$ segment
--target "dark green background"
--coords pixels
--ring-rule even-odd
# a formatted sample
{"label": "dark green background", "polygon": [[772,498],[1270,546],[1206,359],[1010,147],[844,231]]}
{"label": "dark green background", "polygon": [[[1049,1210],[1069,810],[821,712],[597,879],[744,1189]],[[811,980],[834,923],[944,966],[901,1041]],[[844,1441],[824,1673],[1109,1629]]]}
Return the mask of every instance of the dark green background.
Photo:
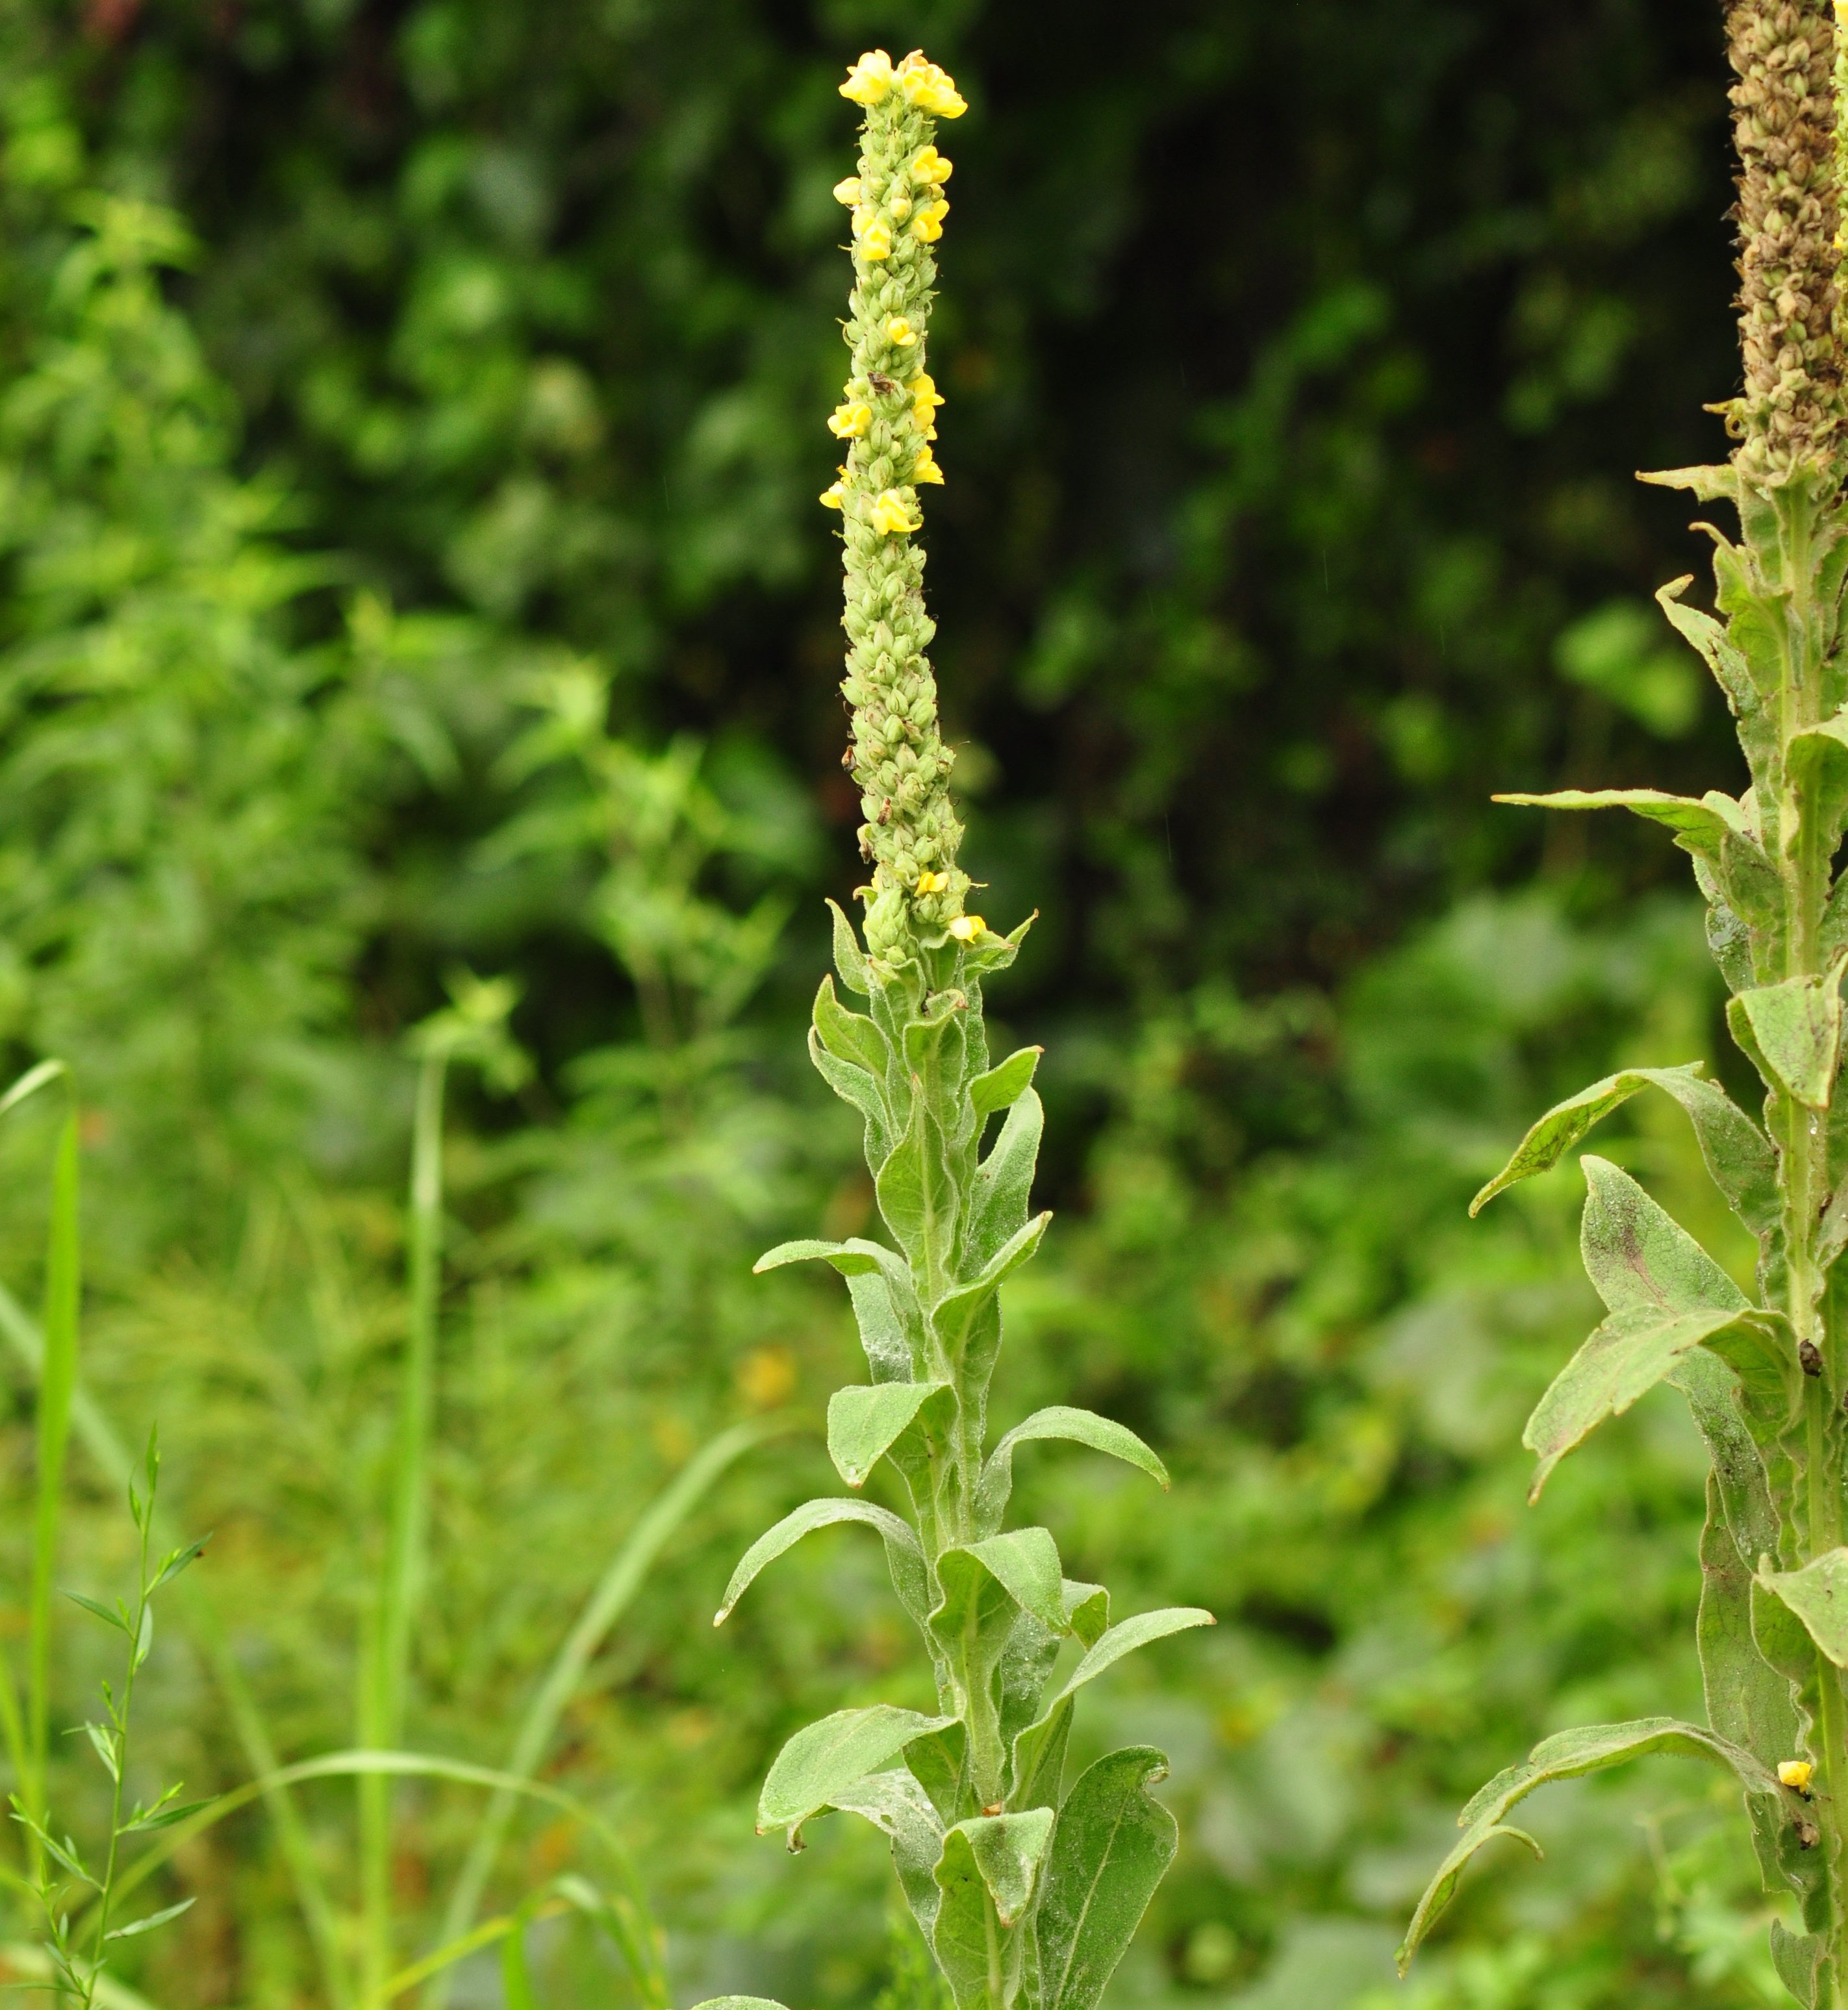
{"label": "dark green background", "polygon": [[[1565,1173],[1471,1229],[1462,1204],[1538,1110],[1615,1060],[1718,1058],[1712,988],[1676,855],[1650,834],[1492,808],[1494,790],[1637,782],[1698,793],[1736,772],[1721,708],[1647,596],[1699,568],[1679,495],[1637,486],[1635,471],[1717,456],[1735,385],[1718,9],[1677,3],[1438,5],[1435,0],[926,9],[698,0],[20,0],[0,34],[0,1017],[20,1062],[72,1057],[87,1101],[91,1374],[136,1429],[157,1414],[187,1511],[221,1530],[204,1579],[293,1755],[346,1740],[349,1661],[376,1539],[400,1307],[407,1031],[458,964],[517,978],[514,1031],[538,1064],[511,1099],[460,1081],[452,1112],[436,1582],[420,1648],[414,1737],[494,1763],[512,1716],[614,1541],[701,1437],[792,1395],[806,1433],[756,1454],[704,1512],[602,1660],[557,1755],[631,1834],[670,1934],[684,2001],[711,1986],[861,2003],[896,1960],[867,1837],[817,1833],[804,1859],[752,1841],[754,1784],[779,1738],[818,1709],[923,1698],[873,1571],[849,1536],[780,1565],[716,1641],[703,1615],[731,1555],[774,1511],[826,1490],[813,1427],[826,1390],[853,1372],[844,1309],[801,1280],[752,1284],[751,1257],[816,1222],[851,1230],[869,1201],[799,1028],[826,950],[822,898],[854,884],[830,522],[816,503],[847,279],[832,186],[851,158],[852,113],[834,89],[864,45],[924,42],[970,100],[944,140],[956,162],[932,368],[948,396],[929,514],[936,662],[990,920],[1041,911],[993,1008],[1047,1051],[1046,1196],[1061,1214],[1041,1276],[1017,1288],[1000,1401],[1086,1402],[1146,1433],[1177,1480],[1167,1501],[1054,1453],[1027,1500],[1127,1607],[1182,1598],[1224,1623],[1167,1649],[1093,1706],[1093,1738],[1125,1731],[1164,1742],[1185,1850],[1114,1999],[1342,2009],[1389,1988],[1384,1952],[1480,1777],[1544,1731],[1592,1714],[1695,1710],[1699,1455],[1660,1397],[1580,1455],[1526,1510],[1525,1407],[1590,1322]],[[1740,1838],[1704,1784],[1666,1767],[1537,1803],[1559,1848],[1474,1882],[1408,1994],[1421,2010],[1775,2001]],[[148,1945],[141,1985],[170,2009],[313,2000],[286,1887],[258,1821],[201,1845],[179,1867],[194,1912]],[[205,1680],[176,1651],[155,1706],[193,1791],[240,1777]],[[1736,1262],[1669,1120],[1642,1116],[1605,1145]],[[407,1800],[406,1952],[472,1805],[460,1793]],[[561,675],[608,677],[599,782],[535,726]],[[27,1119],[4,1146],[16,1197],[3,1245],[20,1293],[34,1289],[44,1138]],[[555,2001],[620,1989],[589,1943],[546,1941]],[[87,1473],[73,1571],[111,1571],[120,1520]],[[496,1888],[510,1902],[570,1855],[535,1828]],[[12,1486],[30,1486],[28,1391],[16,1414]],[[315,1802],[331,1876],[347,1809]]]}

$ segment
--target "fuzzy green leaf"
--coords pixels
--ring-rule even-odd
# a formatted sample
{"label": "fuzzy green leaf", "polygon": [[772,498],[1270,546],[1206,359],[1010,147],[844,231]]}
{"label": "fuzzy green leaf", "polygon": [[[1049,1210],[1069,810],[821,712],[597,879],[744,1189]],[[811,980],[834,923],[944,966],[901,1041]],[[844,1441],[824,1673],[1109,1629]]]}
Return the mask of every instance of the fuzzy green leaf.
{"label": "fuzzy green leaf", "polygon": [[793,1511],[752,1544],[734,1570],[714,1620],[715,1627],[723,1623],[745,1591],[762,1568],[814,1530],[844,1522],[862,1522],[876,1529],[882,1536],[895,1590],[912,1616],[922,1624],[929,1607],[923,1557],[915,1533],[901,1518],[872,1503],[860,1499],[816,1499]]}
{"label": "fuzzy green leaf", "polygon": [[759,1833],[774,1826],[785,1827],[791,1850],[798,1847],[801,1827],[810,1818],[835,1804],[836,1796],[886,1766],[914,1739],[943,1729],[954,1720],[881,1704],[838,1712],[803,1728],[787,1742],[769,1770],[761,1793],[758,1815]]}
{"label": "fuzzy green leaf", "polygon": [[1820,833],[1820,847],[1825,856],[1832,854],[1848,819],[1848,716],[1839,712],[1815,728],[1793,735],[1786,748],[1786,772],[1798,797],[1800,814],[1805,825]]}
{"label": "fuzzy green leaf", "polygon": [[883,1164],[893,1148],[892,1120],[881,1080],[861,1067],[830,1052],[815,1029],[811,1028],[808,1043],[812,1063],[838,1098],[859,1110],[864,1120],[864,1152],[868,1164],[876,1170]]}
{"label": "fuzzy green leaf", "polygon": [[1012,1748],[1009,1804],[1015,1807],[1057,1806],[1060,1799],[1064,1766],[1075,1706],[1068,1695],[1056,1703],[1048,1714],[1016,1735]]}
{"label": "fuzzy green leaf", "polygon": [[1728,1275],[1626,1173],[1595,1155],[1586,1154],[1581,1160],[1589,1191],[1581,1224],[1581,1252],[1586,1270],[1598,1293],[1613,1314],[1637,1309],[1673,1313],[1713,1310],[1737,1313],[1750,1309],[1748,1302]]}
{"label": "fuzzy green leaf", "polygon": [[1736,1035],[1772,1086],[1779,1087],[1807,1107],[1820,1110],[1828,1107],[1839,1060],[1842,1025],[1839,965],[1826,978],[1796,977],[1778,984],[1743,992],[1729,1003],[1728,1016]]}
{"label": "fuzzy green leaf", "polygon": [[901,1888],[922,1930],[928,1938],[933,1929],[941,1894],[933,1873],[942,1854],[944,1825],[926,1792],[909,1770],[897,1770],[870,1774],[837,1792],[831,1804],[838,1811],[859,1814],[887,1836]]}
{"label": "fuzzy green leaf", "polygon": [[1538,1856],[1539,1846],[1524,1832],[1505,1825],[1504,1817],[1516,1805],[1542,1785],[1598,1771],[1653,1753],[1691,1756],[1729,1767],[1749,1795],[1765,1795],[1794,1808],[1796,1798],[1780,1787],[1775,1774],[1747,1750],[1700,1727],[1655,1717],[1614,1725],[1587,1727],[1557,1734],[1537,1744],[1525,1762],[1501,1773],[1470,1802],[1458,1820],[1466,1833],[1445,1860],[1421,1898],[1397,1956],[1401,1974],[1452,1897],[1465,1865],[1488,1841],[1505,1834],[1523,1841]]}
{"label": "fuzzy green leaf", "polygon": [[951,1553],[975,1558],[1006,1589],[1017,1605],[1053,1632],[1064,1633],[1068,1625],[1063,1597],[1064,1581],[1056,1544],[1050,1532],[1042,1527],[1029,1527],[997,1535]]}
{"label": "fuzzy green leaf", "polygon": [[837,969],[844,984],[862,996],[871,996],[874,987],[867,959],[858,943],[851,925],[839,905],[830,898],[826,903],[831,914],[833,953]]}
{"label": "fuzzy green leaf", "polygon": [[914,1365],[912,1344],[895,1305],[890,1280],[882,1273],[851,1275],[846,1280],[864,1351],[876,1383],[908,1383],[912,1379]]}
{"label": "fuzzy green leaf", "polygon": [[816,1260],[826,1261],[844,1277],[865,1274],[880,1269],[878,1252],[870,1245],[854,1242],[833,1243],[812,1239],[799,1239],[780,1245],[762,1255],[752,1266],[755,1275],[801,1262]]}
{"label": "fuzzy green leaf", "polygon": [[990,1150],[977,1170],[972,1182],[962,1255],[965,1268],[979,1270],[1022,1230],[1027,1220],[1031,1188],[1043,1124],[1043,1112],[1037,1092],[1029,1087],[1014,1103]]}
{"label": "fuzzy green leaf", "polygon": [[1178,1845],[1178,1828],[1173,1816],[1147,1790],[1167,1774],[1166,1757],[1150,1747],[1118,1750],[1098,1760],[1077,1780],[1060,1809],[1044,1870],[1036,1926],[1042,2010],[1093,2010],[1132,1937]]}
{"label": "fuzzy green leaf", "polygon": [[195,1895],[123,1926],[109,1930],[105,1938],[109,1942],[135,1937],[152,1930],[183,1915],[197,1902]]}
{"label": "fuzzy green leaf", "polygon": [[850,1011],[838,1002],[831,977],[823,975],[812,1007],[813,1029],[827,1051],[841,1060],[857,1066],[883,1085],[892,1053],[885,1036],[870,1017]]}
{"label": "fuzzy green leaf", "polygon": [[1549,1170],[1597,1124],[1644,1088],[1654,1086],[1672,1096],[1690,1117],[1709,1174],[1747,1227],[1760,1236],[1775,1232],[1781,1221],[1775,1154],[1768,1138],[1717,1084],[1702,1078],[1698,1063],[1671,1068],[1626,1070],[1597,1082],[1551,1110],[1531,1128],[1504,1168],[1473,1200],[1470,1210],[1473,1218],[1491,1200],[1519,1181]]}
{"label": "fuzzy green leaf", "polygon": [[1013,1455],[1017,1446],[1028,1442],[1061,1440],[1076,1443],[1119,1459],[1150,1475],[1164,1491],[1171,1485],[1168,1473],[1160,1458],[1128,1427],[1082,1408],[1055,1405],[1035,1412],[1004,1434],[995,1446],[983,1468],[978,1493],[977,1519],[985,1526],[997,1524],[1011,1491]]}
{"label": "fuzzy green leaf", "polygon": [[903,1133],[876,1174],[875,1189],[880,1213],[901,1246],[917,1262],[934,1255],[936,1266],[946,1268],[955,1245],[961,1196],[947,1148],[936,1103],[920,1083],[914,1085],[908,1119]]}
{"label": "fuzzy green leaf", "polygon": [[976,1277],[944,1295],[933,1316],[933,1325],[944,1355],[953,1362],[960,1359],[983,1312],[1006,1279],[1032,1258],[1053,1216],[1047,1211],[1029,1221],[992,1256]]}
{"label": "fuzzy green leaf", "polygon": [[1032,1081],[1043,1049],[1036,1046],[1018,1049],[993,1068],[977,1077],[969,1085],[969,1097],[978,1119],[1011,1106]]}
{"label": "fuzzy green leaf", "polygon": [[1699,800],[1671,795],[1651,789],[1588,790],[1570,790],[1542,794],[1500,794],[1493,798],[1497,803],[1573,811],[1622,808],[1671,829],[1681,847],[1718,863],[1724,842],[1729,835],[1754,843],[1737,801],[1712,790]]}
{"label": "fuzzy green leaf", "polygon": [[1106,1587],[1083,1582],[1066,1579],[1062,1587],[1062,1597],[1068,1627],[1087,1649],[1094,1645],[1109,1626],[1110,1595]]}
{"label": "fuzzy green leaf", "polygon": [[1593,1332],[1544,1394],[1523,1429],[1523,1442],[1539,1459],[1527,1497],[1537,1502],[1548,1477],[1561,1460],[1608,1418],[1621,1414],[1669,1375],[1683,1355],[1735,1321],[1736,1313],[1712,1310],[1676,1313],[1639,1305],[1613,1313]]}
{"label": "fuzzy green leaf", "polygon": [[695,2010],[785,2010],[785,2007],[775,2000],[744,1995],[729,1995],[716,1998],[707,1999],[695,2007]]}
{"label": "fuzzy green leaf", "polygon": [[1761,701],[1743,655],[1729,637],[1725,627],[1703,610],[1685,605],[1681,598],[1693,582],[1693,575],[1685,575],[1658,589],[1655,597],[1670,623],[1704,659],[1736,716],[1748,716],[1758,710]]}
{"label": "fuzzy green leaf", "polygon": [[1848,1667],[1848,1548],[1837,1547],[1791,1572],[1760,1570],[1757,1582],[1798,1618],[1817,1647],[1838,1667]]}
{"label": "fuzzy green leaf", "polygon": [[837,1390],[830,1398],[827,1415],[827,1443],[830,1455],[844,1482],[855,1489],[862,1486],[871,1472],[929,1399],[951,1390],[948,1383],[886,1383],[869,1387],[855,1386]]}
{"label": "fuzzy green leaf", "polygon": [[1792,1934],[1781,1921],[1773,1920],[1770,1928],[1770,1948],[1774,1969],[1786,1988],[1805,2010],[1820,2010],[1828,2000],[1823,1994],[1823,1979],[1828,1969],[1826,1941],[1820,1934]]}
{"label": "fuzzy green leaf", "polygon": [[969,1833],[974,1821],[952,1827],[945,1835],[942,1856],[934,1871],[940,1896],[932,1934],[932,1947],[958,2010],[1007,2010],[1018,1994],[1022,1962],[1023,1934],[1000,1925],[993,1914],[991,1897]]}
{"label": "fuzzy green leaf", "polygon": [[1004,1928],[1015,1926],[1032,1904],[1036,1880],[1054,1827],[1054,1811],[1049,1808],[1039,1808],[994,1816],[976,1816],[959,1825]]}

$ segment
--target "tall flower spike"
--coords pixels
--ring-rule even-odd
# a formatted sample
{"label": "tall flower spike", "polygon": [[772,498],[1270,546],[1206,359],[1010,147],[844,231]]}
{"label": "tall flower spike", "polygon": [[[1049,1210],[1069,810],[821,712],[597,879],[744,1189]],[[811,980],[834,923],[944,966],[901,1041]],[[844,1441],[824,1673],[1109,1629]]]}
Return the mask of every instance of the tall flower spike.
{"label": "tall flower spike", "polygon": [[1843,417],[1842,371],[1835,333],[1840,215],[1834,112],[1835,33],[1829,0],[1737,0],[1726,19],[1730,59],[1738,79],[1731,92],[1741,172],[1736,216],[1740,236],[1739,312],[1745,383],[1728,417],[1740,444],[1733,459],[1743,476],[1765,487],[1781,485],[1800,469],[1828,467]]}
{"label": "tall flower spike", "polygon": [[844,553],[844,626],[849,644],[843,692],[852,711],[851,772],[862,794],[862,851],[875,868],[864,925],[869,952],[893,967],[908,963],[916,946],[940,947],[961,911],[970,882],[955,862],[962,833],[947,791],[953,756],[940,735],[935,680],[926,651],[935,630],[923,602],[919,487],[944,480],[929,447],[940,398],[925,364],[943,205],[933,194],[950,169],[933,144],[936,116],[955,116],[965,107],[950,78],[915,51],[894,69],[885,51],[870,51],[853,66],[842,92],[865,107],[851,249],[855,274],[844,336],[852,353],[851,375],[830,428],[851,444],[838,490]]}

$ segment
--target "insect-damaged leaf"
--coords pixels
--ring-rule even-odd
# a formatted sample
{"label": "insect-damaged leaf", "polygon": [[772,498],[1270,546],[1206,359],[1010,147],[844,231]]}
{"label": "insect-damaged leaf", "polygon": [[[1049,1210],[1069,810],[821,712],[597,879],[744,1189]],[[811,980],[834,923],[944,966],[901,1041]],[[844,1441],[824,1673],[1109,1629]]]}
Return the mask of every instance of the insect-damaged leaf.
{"label": "insect-damaged leaf", "polygon": [[1013,1452],[1020,1444],[1054,1440],[1075,1442],[1118,1458],[1146,1472],[1166,1491],[1170,1483],[1167,1469],[1157,1455],[1128,1427],[1082,1408],[1057,1405],[1037,1411],[1002,1436],[984,1465],[978,1492],[977,1517],[984,1526],[997,1524],[1011,1491]]}
{"label": "insect-damaged leaf", "polygon": [[1828,1107],[1839,1060],[1842,1019],[1839,984],[1843,966],[1839,964],[1827,977],[1798,976],[1778,984],[1743,992],[1728,1002],[1728,1018],[1736,1038],[1773,1087],[1781,1088],[1806,1106],[1819,1110]]}
{"label": "insect-damaged leaf", "polygon": [[1654,1087],[1672,1096],[1689,1117],[1708,1171],[1744,1224],[1757,1235],[1774,1233],[1781,1222],[1775,1157],[1768,1138],[1717,1084],[1702,1078],[1698,1063],[1667,1069],[1628,1069],[1597,1082],[1547,1112],[1530,1130],[1502,1170],[1477,1195],[1470,1208],[1473,1217],[1491,1199],[1523,1179],[1549,1170],[1597,1124],[1644,1088]]}
{"label": "insect-damaged leaf", "polygon": [[1775,1773],[1745,1749],[1700,1727],[1658,1717],[1563,1731],[1540,1742],[1522,1764],[1505,1770],[1473,1797],[1458,1819],[1466,1834],[1446,1858],[1421,1898],[1396,1958],[1402,1973],[1452,1897],[1466,1863],[1490,1841],[1504,1834],[1522,1841],[1538,1856],[1540,1848],[1530,1834],[1506,1824],[1503,1818],[1516,1804],[1543,1784],[1600,1770],[1654,1753],[1698,1758],[1729,1767],[1749,1795],[1770,1797],[1774,1802],[1794,1803],[1794,1797],[1779,1785]]}
{"label": "insect-damaged leaf", "polygon": [[721,1625],[760,1571],[811,1532],[842,1522],[858,1522],[874,1527],[882,1536],[895,1591],[919,1624],[924,1624],[929,1606],[923,1556],[914,1532],[901,1518],[870,1502],[858,1499],[817,1499],[793,1511],[752,1544],[734,1570],[713,1623]]}
{"label": "insect-damaged leaf", "polygon": [[1838,1667],[1848,1667],[1848,1548],[1836,1547],[1793,1571],[1760,1571],[1758,1582],[1795,1614],[1820,1650]]}
{"label": "insect-damaged leaf", "polygon": [[954,1721],[883,1704],[838,1712],[800,1731],[787,1742],[770,1769],[761,1793],[758,1816],[759,1832],[774,1826],[785,1827],[791,1849],[798,1847],[803,1823],[836,1802],[836,1797],[886,1765],[912,1740],[944,1728]]}
{"label": "insect-damaged leaf", "polygon": [[843,1388],[830,1397],[827,1416],[827,1444],[830,1454],[844,1480],[851,1487],[862,1487],[877,1463],[932,1397],[947,1395],[951,1385],[944,1383],[913,1383],[890,1382]]}
{"label": "insect-damaged leaf", "polygon": [[1178,1831],[1173,1816],[1147,1790],[1167,1772],[1165,1756],[1150,1747],[1118,1750],[1098,1760],[1078,1779],[1060,1809],[1044,1870],[1036,1926],[1042,2010],[1092,2010],[1131,1941],[1152,1895],[1175,1853]]}

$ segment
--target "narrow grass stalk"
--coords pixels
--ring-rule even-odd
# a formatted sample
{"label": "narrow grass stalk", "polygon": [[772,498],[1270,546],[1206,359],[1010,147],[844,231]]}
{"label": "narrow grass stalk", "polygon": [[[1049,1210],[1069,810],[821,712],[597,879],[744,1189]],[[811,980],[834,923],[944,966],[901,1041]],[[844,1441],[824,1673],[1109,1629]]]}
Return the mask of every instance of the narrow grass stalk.
{"label": "narrow grass stalk", "polygon": [[[381,1750],[396,1745],[403,1735],[411,1646],[426,1575],[428,1514],[428,1453],[433,1400],[442,1199],[442,1131],[449,1051],[438,1046],[426,1053],[419,1066],[414,1110],[408,1239],[409,1325],[400,1387],[386,1547],[360,1692],[360,1743]],[[393,1959],[390,1882],[393,1831],[390,1781],[382,1774],[365,1774],[358,1781],[362,1923],[361,1994],[375,1993],[390,1973]]]}
{"label": "narrow grass stalk", "polygon": [[[542,1762],[565,1710],[578,1691],[592,1657],[641,1589],[665,1545],[720,1477],[741,1454],[783,1427],[777,1419],[759,1419],[734,1426],[704,1446],[646,1508],[617,1551],[535,1693],[516,1733],[505,1770],[514,1778],[529,1779]],[[517,1801],[511,1789],[499,1789],[489,1802],[446,1908],[439,1937],[443,1943],[456,1942],[471,1931]],[[449,1978],[446,1970],[427,1993],[426,2001],[435,2010],[447,2000]]]}
{"label": "narrow grass stalk", "polygon": [[[273,1825],[320,1973],[323,1994],[333,2010],[349,2010],[353,2001],[332,1903],[283,1772],[280,1757],[258,1705],[201,1589],[188,1576],[172,1587],[184,1625],[218,1688],[241,1749]],[[73,1388],[71,1412],[73,1432],[105,1479],[119,1487],[126,1485],[133,1464],[122,1440],[79,1381]],[[42,1330],[10,1292],[0,1284],[0,1332],[35,1382],[42,1376],[45,1351]],[[156,1521],[157,1540],[171,1541],[171,1527]],[[131,1871],[119,1887],[126,1891],[139,1877]],[[106,2006],[112,1999],[106,1990],[98,1999]],[[125,2003],[130,1992],[115,1991]],[[10,1692],[10,1677],[0,1696]]]}

